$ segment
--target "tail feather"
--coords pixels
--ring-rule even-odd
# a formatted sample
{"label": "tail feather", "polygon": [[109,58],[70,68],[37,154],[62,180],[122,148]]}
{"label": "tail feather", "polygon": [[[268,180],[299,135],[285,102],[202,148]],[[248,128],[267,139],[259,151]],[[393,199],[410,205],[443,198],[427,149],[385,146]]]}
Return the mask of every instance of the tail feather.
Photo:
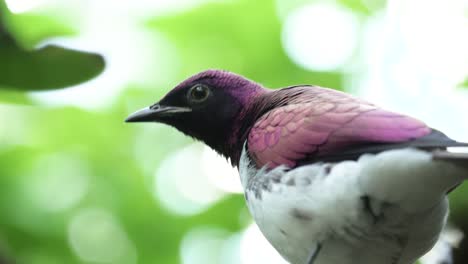
{"label": "tail feather", "polygon": [[432,156],[434,160],[439,160],[444,161],[451,162],[457,165],[458,166],[462,166],[467,168],[468,170],[468,152],[466,153],[460,152],[462,153],[455,152],[451,152],[444,150],[436,150],[432,152]]}

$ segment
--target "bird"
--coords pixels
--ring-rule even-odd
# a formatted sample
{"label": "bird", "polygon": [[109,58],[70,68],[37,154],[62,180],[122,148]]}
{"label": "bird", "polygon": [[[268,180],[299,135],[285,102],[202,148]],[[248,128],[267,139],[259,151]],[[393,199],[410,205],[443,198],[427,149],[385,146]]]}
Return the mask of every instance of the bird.
{"label": "bird", "polygon": [[[159,101],[128,116],[125,122],[156,122],[172,126],[184,134],[204,143],[230,161],[238,169],[247,207],[263,235],[285,260],[293,264],[412,264],[433,247],[446,223],[448,215],[448,194],[468,178],[468,152],[462,152],[468,144],[454,140],[416,118],[390,111],[352,95],[333,89],[310,85],[296,85],[278,89],[271,89],[240,75],[225,70],[209,69],[196,74],[179,83]],[[449,152],[448,148],[459,148],[460,152]]]}

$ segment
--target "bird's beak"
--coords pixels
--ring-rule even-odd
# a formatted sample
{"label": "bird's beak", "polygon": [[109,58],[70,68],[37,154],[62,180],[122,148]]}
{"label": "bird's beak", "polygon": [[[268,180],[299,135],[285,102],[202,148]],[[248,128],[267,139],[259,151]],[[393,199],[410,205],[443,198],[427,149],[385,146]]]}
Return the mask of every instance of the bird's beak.
{"label": "bird's beak", "polygon": [[190,108],[170,106],[164,106],[156,104],[149,107],[145,108],[138,111],[132,114],[126,118],[125,122],[155,122],[159,121],[161,117],[172,115],[177,113],[190,112],[191,110]]}

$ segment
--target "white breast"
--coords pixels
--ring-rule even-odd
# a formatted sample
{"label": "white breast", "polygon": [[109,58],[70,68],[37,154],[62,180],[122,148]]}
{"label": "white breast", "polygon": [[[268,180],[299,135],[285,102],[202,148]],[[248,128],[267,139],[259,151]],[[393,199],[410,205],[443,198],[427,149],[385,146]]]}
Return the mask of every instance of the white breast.
{"label": "white breast", "polygon": [[368,264],[411,264],[434,245],[445,222],[447,211],[446,191],[460,181],[460,171],[449,164],[433,162],[426,152],[409,149],[388,151],[377,155],[365,155],[357,161],[347,161],[336,163],[317,163],[289,170],[285,167],[278,167],[270,171],[255,168],[244,147],[240,162],[239,170],[249,210],[263,234],[285,259],[294,264],[305,264],[314,249],[320,244],[322,248],[313,264],[349,264],[353,263]]}

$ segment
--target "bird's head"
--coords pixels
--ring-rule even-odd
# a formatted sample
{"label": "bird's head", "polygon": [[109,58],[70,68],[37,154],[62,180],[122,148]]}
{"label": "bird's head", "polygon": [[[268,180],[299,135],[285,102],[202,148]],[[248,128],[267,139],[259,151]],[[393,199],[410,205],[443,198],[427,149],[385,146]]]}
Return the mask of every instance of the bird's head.
{"label": "bird's head", "polygon": [[232,159],[236,157],[234,148],[238,148],[237,141],[241,140],[239,131],[244,115],[243,110],[259,95],[268,91],[260,85],[243,77],[230,72],[217,70],[208,70],[197,74],[183,81],[164,96],[160,101],[129,116],[125,122],[160,122],[174,127],[185,134],[202,141],[222,155],[229,158],[235,163]]}

